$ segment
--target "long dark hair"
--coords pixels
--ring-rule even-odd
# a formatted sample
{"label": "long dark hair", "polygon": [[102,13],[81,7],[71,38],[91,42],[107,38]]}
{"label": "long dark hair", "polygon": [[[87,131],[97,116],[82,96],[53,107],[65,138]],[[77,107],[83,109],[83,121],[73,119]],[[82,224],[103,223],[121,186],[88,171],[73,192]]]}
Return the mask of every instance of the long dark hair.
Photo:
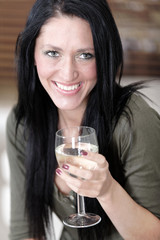
{"label": "long dark hair", "polygon": [[[106,0],[37,0],[32,8],[24,30],[18,37],[16,48],[16,54],[18,81],[19,96],[16,110],[17,126],[23,118],[25,126],[25,136],[27,140],[26,161],[26,207],[31,231],[34,237],[41,239],[45,234],[45,228],[49,226],[50,213],[53,208],[53,181],[57,165],[54,151],[55,131],[57,130],[58,118],[57,108],[56,107],[40,83],[34,62],[34,55],[35,41],[39,34],[41,28],[49,18],[56,17],[58,13],[67,15],[76,16],[85,19],[90,25],[93,37],[97,68],[97,83],[90,95],[82,124],[90,126],[96,129],[100,148],[100,153],[104,155],[109,162],[111,172],[115,179],[123,185],[123,175],[120,161],[109,156],[109,151],[113,130],[124,108],[126,102],[137,87],[133,86],[121,87],[116,81],[117,74],[121,77],[123,66],[123,56],[122,45],[116,25]],[[96,239],[103,239],[106,233],[106,224],[109,220],[96,199],[90,199],[86,198],[86,205],[96,208],[96,212],[102,216],[102,223],[93,229]],[[79,231],[79,236],[88,240],[93,237],[93,233]],[[101,234],[101,238],[99,236],[99,231]]]}

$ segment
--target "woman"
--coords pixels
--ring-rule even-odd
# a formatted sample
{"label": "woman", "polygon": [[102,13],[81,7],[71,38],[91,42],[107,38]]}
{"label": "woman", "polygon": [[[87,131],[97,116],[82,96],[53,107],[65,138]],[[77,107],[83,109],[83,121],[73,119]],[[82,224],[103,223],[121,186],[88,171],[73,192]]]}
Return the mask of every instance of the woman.
{"label": "woman", "polygon": [[[160,193],[159,189],[160,183],[159,171],[160,167],[159,159],[160,151],[159,145],[160,141],[160,117],[154,110],[150,108],[136,92],[140,85],[133,85],[122,87],[116,81],[117,73],[121,77],[123,62],[122,47],[118,31],[106,0],[37,0],[31,11],[25,28],[18,38],[16,47],[19,94],[18,103],[9,116],[7,126],[7,142],[11,173],[11,216],[10,239],[46,239],[51,226],[50,216],[53,210],[61,220],[66,216],[76,211],[75,192],[86,197],[87,211],[98,213],[102,218],[101,223],[94,227],[81,230],[64,227],[61,238],[69,240],[78,239],[132,239],[136,240],[143,239],[160,239]],[[77,125],[87,125],[96,129],[100,149],[99,154],[85,153],[83,157],[97,162],[97,168],[92,171],[79,169],[70,164],[59,168],[57,164],[54,151],[55,133],[58,129]],[[85,177],[88,181],[73,178],[67,173],[76,173],[79,177]]]}

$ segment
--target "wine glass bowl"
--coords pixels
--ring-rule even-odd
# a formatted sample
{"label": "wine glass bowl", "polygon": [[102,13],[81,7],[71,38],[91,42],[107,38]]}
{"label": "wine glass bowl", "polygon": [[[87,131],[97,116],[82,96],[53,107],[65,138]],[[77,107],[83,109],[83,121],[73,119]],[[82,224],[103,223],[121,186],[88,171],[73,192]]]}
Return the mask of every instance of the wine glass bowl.
{"label": "wine glass bowl", "polygon": [[[71,164],[77,167],[86,169],[91,170],[95,169],[97,164],[93,161],[86,159],[84,161],[83,154],[84,156],[84,151],[87,152],[91,151],[92,152],[98,152],[98,144],[96,134],[94,129],[89,127],[83,126],[80,126],[76,127],[72,127],[66,128],[59,130],[56,133],[55,144],[55,152],[58,164],[61,168],[64,164]],[[73,214],[65,219],[63,222],[66,225],[70,227],[78,228],[82,228],[92,226],[98,224],[101,220],[100,216],[97,215],[92,213],[86,213],[85,210],[84,197],[77,194],[77,204],[78,212],[77,214]],[[76,176],[72,174],[73,177],[77,177]]]}

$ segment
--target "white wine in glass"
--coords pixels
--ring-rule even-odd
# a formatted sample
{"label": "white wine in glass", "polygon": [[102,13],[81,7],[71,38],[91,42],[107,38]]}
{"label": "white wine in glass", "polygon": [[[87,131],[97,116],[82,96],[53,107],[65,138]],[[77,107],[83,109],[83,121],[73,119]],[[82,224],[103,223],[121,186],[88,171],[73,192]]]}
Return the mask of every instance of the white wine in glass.
{"label": "white wine in glass", "polygon": [[[66,128],[59,130],[56,133],[55,144],[55,151],[57,160],[60,167],[64,164],[70,163],[71,164],[80,168],[81,169],[82,168],[90,170],[95,169],[96,165],[97,164],[93,161],[89,160],[83,158],[83,152],[85,151],[98,152],[98,144],[96,134],[94,129],[89,127],[83,126],[80,126],[76,127],[72,127]],[[66,225],[70,227],[77,228],[83,228],[93,226],[97,224],[101,221],[101,217],[93,213],[87,213],[85,212],[85,208],[84,197],[77,194],[77,202],[78,212],[77,214],[73,214],[65,218],[63,222]],[[75,175],[72,176],[76,177]]]}

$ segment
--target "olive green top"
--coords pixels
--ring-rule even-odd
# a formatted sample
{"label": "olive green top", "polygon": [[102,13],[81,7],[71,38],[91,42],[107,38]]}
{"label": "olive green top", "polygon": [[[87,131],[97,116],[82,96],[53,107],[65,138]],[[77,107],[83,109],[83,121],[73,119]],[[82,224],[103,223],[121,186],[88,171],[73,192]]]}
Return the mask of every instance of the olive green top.
{"label": "olive green top", "polygon": [[[113,147],[117,156],[121,161],[123,166],[125,177],[125,189],[136,202],[146,208],[159,218],[160,218],[160,117],[157,112],[150,107],[140,96],[134,94],[127,103],[133,115],[132,128],[130,129],[127,118],[123,115],[120,118],[116,126],[113,137]],[[9,240],[22,240],[31,237],[28,232],[28,224],[24,213],[25,191],[24,189],[25,175],[26,170],[24,164],[26,143],[23,137],[23,127],[22,123],[18,129],[18,135],[16,143],[15,140],[15,132],[16,122],[13,109],[8,117],[7,126],[7,148],[10,165],[11,207],[11,214],[10,231]],[[59,191],[56,186],[54,186],[55,190],[54,192],[55,212],[61,220],[66,216],[75,212],[75,200],[76,202],[75,194],[71,190],[69,196],[64,196]],[[77,230],[72,228],[64,227],[61,236],[61,240],[78,240]],[[120,240],[122,238],[113,226],[111,235],[104,238],[108,240]]]}

